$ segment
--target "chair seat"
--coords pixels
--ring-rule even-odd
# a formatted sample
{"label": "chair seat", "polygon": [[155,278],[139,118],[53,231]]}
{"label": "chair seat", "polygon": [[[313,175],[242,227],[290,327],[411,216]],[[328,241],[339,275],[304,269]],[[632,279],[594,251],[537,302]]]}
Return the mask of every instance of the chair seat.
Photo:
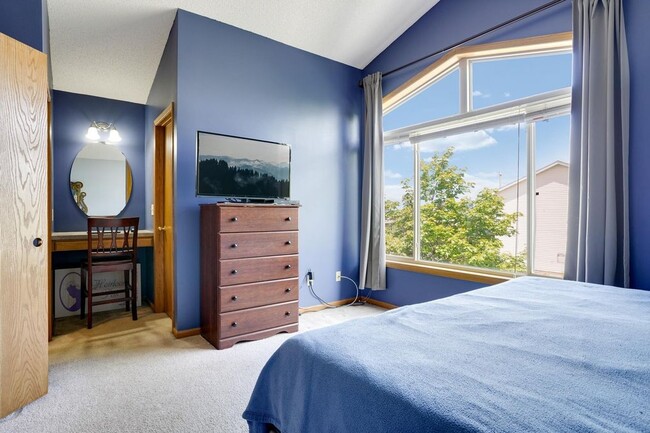
{"label": "chair seat", "polygon": [[[128,270],[133,269],[134,266],[132,261],[129,259],[124,260],[113,260],[97,261],[93,261],[92,266],[94,272],[108,272],[113,271]],[[87,261],[82,263],[82,269],[87,270],[89,266]]]}

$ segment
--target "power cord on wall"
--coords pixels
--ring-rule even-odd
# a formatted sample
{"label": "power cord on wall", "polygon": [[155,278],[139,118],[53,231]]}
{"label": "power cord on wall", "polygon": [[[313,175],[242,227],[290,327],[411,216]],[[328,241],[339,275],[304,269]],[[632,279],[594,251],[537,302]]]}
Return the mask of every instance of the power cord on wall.
{"label": "power cord on wall", "polygon": [[314,286],[314,280],[312,271],[309,269],[305,277],[305,279],[311,295],[320,302],[319,303],[329,309],[340,308],[340,307],[358,305],[363,305],[371,298],[372,290],[364,299],[360,299],[360,291],[357,283],[352,279],[344,275],[340,275],[340,278],[348,280],[352,282],[355,288],[356,292],[355,297],[353,301],[347,304],[339,305],[333,305],[322,299],[316,292]]}

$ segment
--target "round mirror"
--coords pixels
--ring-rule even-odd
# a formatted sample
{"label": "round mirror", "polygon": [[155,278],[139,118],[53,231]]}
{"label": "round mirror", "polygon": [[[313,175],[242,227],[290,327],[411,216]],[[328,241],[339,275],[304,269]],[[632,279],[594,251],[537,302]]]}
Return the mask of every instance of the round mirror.
{"label": "round mirror", "polygon": [[132,173],[125,156],[115,147],[101,143],[93,143],[85,146],[77,155],[73,163],[70,175],[70,187],[73,199],[80,209],[88,216],[116,216],[122,212],[129,200],[132,190]]}

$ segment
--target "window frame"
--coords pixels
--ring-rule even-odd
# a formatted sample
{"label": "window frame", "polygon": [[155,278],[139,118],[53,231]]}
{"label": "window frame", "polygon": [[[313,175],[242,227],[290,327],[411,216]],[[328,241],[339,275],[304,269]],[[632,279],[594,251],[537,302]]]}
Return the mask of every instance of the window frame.
{"label": "window frame", "polygon": [[[535,122],[571,113],[571,87],[559,89],[494,105],[472,111],[472,89],[471,62],[475,61],[572,52],[572,32],[567,32],[542,36],[512,40],[480,45],[459,47],[449,52],[405,83],[383,97],[383,111],[384,115],[458,68],[460,73],[460,114],[384,132],[384,146],[407,142],[414,144],[414,197],[420,197],[420,172],[419,143],[423,141],[477,129],[483,129],[506,122],[527,123],[527,141],[528,155],[526,176],[528,180],[527,185],[527,260],[526,275],[533,274],[535,239],[535,202],[534,198],[535,184]],[[501,282],[523,274],[445,263],[420,260],[419,214],[420,200],[414,199],[414,210],[413,257],[387,255],[387,267],[490,284]]]}

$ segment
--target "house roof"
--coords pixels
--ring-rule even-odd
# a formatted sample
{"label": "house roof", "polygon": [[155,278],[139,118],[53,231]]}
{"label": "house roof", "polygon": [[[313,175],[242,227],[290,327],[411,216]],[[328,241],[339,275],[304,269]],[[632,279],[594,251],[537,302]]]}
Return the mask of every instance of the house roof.
{"label": "house roof", "polygon": [[[551,169],[558,166],[568,168],[569,164],[566,162],[558,160],[541,168],[536,171],[536,176]],[[517,181],[513,181],[498,189],[498,192],[502,192],[513,187],[519,183],[527,182],[527,177],[522,177]]]}

